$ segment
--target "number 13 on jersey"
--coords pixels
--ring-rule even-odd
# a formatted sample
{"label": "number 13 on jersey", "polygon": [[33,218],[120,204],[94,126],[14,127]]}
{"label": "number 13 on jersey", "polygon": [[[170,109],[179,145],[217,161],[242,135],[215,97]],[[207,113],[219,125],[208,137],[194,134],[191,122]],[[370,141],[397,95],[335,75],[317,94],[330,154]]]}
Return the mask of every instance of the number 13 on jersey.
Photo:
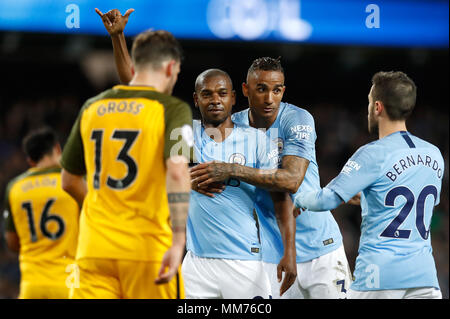
{"label": "number 13 on jersey", "polygon": [[93,185],[94,189],[100,189],[100,175],[102,171],[102,158],[104,143],[109,143],[116,140],[123,140],[123,145],[117,155],[116,160],[122,163],[126,166],[127,170],[125,177],[118,179],[111,177],[109,174],[106,179],[106,185],[112,189],[117,190],[125,189],[131,185],[136,178],[138,171],[138,167],[136,161],[130,156],[129,152],[136,140],[140,132],[139,130],[114,130],[109,138],[104,136],[104,129],[93,130],[90,137],[94,144],[94,152],[95,156],[94,160],[95,166],[95,171],[93,177]]}

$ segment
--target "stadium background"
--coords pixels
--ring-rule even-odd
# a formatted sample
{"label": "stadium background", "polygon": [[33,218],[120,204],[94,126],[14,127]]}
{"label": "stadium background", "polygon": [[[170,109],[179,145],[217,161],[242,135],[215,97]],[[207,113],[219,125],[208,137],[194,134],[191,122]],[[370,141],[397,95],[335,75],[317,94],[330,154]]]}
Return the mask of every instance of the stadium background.
{"label": "stadium background", "polygon": [[[371,76],[378,71],[401,70],[408,74],[418,86],[418,97],[415,111],[407,123],[408,129],[414,134],[438,146],[443,154],[446,166],[440,204],[435,208],[431,229],[432,242],[439,280],[444,299],[449,297],[449,197],[448,46],[448,1],[433,1],[446,6],[445,23],[433,31],[445,30],[447,43],[419,42],[432,34],[422,34],[396,45],[395,40],[387,37],[385,43],[379,39],[373,43],[368,39],[358,41],[345,37],[347,31],[341,31],[342,41],[331,37],[314,41],[287,41],[279,37],[267,35],[244,41],[242,33],[227,39],[211,36],[196,36],[180,35],[185,57],[174,94],[191,104],[195,78],[202,71],[209,68],[221,68],[230,74],[237,93],[237,101],[234,112],[247,108],[247,101],[242,95],[241,84],[245,79],[247,69],[255,58],[263,56],[280,57],[286,73],[286,86],[285,101],[307,109],[315,118],[317,135],[316,148],[322,186],[326,185],[340,170],[350,155],[359,147],[376,138],[367,134],[367,97],[371,84]],[[100,19],[93,11],[96,6],[104,12],[116,7],[123,11],[145,2],[136,0],[129,5],[114,6],[113,1],[63,1],[64,5],[79,2],[81,10],[80,28],[55,30],[10,26],[5,21],[5,3],[0,4],[0,66],[4,80],[0,92],[0,194],[3,198],[6,185],[10,179],[28,168],[20,146],[21,139],[31,129],[47,124],[57,130],[62,144],[64,144],[79,110],[86,99],[118,83],[110,41]],[[345,249],[353,272],[360,233],[360,208],[344,205],[332,212],[343,234]],[[3,236],[3,226],[0,221],[0,298],[13,298],[17,296],[20,276],[17,255],[8,251]],[[129,35],[157,25],[151,23],[152,12],[140,10],[131,14]],[[83,13],[86,17],[89,9],[89,28],[83,30]],[[426,21],[416,19],[415,28],[425,25]],[[360,19],[364,29],[364,18],[370,14],[363,11]],[[302,0],[302,12],[306,12],[308,1]],[[383,19],[383,1],[373,1],[381,5],[381,24]],[[193,108],[194,118],[199,118],[199,112]],[[398,34],[397,39],[405,38],[407,34]],[[359,1],[365,8],[370,2]],[[275,0],[258,0],[272,4]],[[172,23],[176,31],[177,23],[176,18]],[[127,40],[130,48],[132,39],[130,35]],[[301,0],[288,0],[294,4]],[[29,15],[34,17],[33,7]],[[53,13],[48,12],[50,22]],[[64,17],[71,13],[61,12]],[[24,7],[15,10],[28,10]],[[411,1],[416,4],[422,1]]]}

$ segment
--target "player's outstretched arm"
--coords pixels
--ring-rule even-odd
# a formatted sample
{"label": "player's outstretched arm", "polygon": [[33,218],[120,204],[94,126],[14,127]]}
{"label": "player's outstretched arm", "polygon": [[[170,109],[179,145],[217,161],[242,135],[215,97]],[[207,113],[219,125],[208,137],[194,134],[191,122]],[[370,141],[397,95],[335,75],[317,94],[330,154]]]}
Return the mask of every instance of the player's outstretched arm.
{"label": "player's outstretched arm", "polygon": [[294,200],[294,204],[296,208],[298,208],[313,211],[325,211],[334,209],[344,202],[341,197],[332,190],[326,187],[319,191],[301,192],[297,194]]}
{"label": "player's outstretched arm", "polygon": [[184,254],[186,238],[186,222],[189,208],[190,188],[190,179],[188,169],[187,159],[183,156],[173,156],[166,159],[167,173],[167,190],[170,213],[172,232],[173,232],[172,245],[164,256],[158,276],[155,280],[155,283],[159,284],[168,283],[177,272],[182,260]]}
{"label": "player's outstretched arm", "polygon": [[306,193],[302,192],[296,195],[294,202],[296,207],[306,209],[313,211],[323,211],[337,208],[340,204],[345,203],[359,205],[361,200],[361,191],[370,185],[379,178],[380,174],[379,172],[380,162],[374,159],[373,154],[377,154],[378,145],[374,144],[369,144],[358,149],[346,163],[340,173],[321,190]]}
{"label": "player's outstretched arm", "polygon": [[70,173],[66,170],[62,168],[61,175],[61,181],[63,190],[67,192],[70,195],[76,200],[78,204],[80,209],[81,209],[85,197],[87,193],[87,186],[85,181],[82,175],[77,175]]}
{"label": "player's outstretched arm", "polygon": [[111,37],[113,48],[116,67],[121,83],[128,84],[131,80],[133,76],[132,69],[132,62],[128,51],[124,34],[124,29],[128,21],[129,16],[135,9],[128,9],[124,15],[121,14],[119,10],[115,9],[109,11],[103,14],[99,9],[95,8],[95,10],[102,19],[104,25]]}
{"label": "player's outstretched arm", "polygon": [[271,191],[295,193],[301,184],[305,176],[309,161],[303,158],[296,156],[284,156],[282,162],[282,169],[259,169],[237,164],[224,163],[220,162],[208,162],[199,164],[191,169],[191,178],[198,183],[198,187],[202,188],[212,183],[225,181],[229,178],[235,178],[245,182]]}
{"label": "player's outstretched arm", "polygon": [[296,224],[295,219],[291,213],[292,209],[292,202],[288,193],[270,192],[274,206],[275,212],[283,243],[284,253],[277,267],[277,276],[279,283],[282,279],[282,274],[284,271],[284,278],[280,290],[280,296],[284,294],[295,281],[297,275],[296,258],[295,233]]}

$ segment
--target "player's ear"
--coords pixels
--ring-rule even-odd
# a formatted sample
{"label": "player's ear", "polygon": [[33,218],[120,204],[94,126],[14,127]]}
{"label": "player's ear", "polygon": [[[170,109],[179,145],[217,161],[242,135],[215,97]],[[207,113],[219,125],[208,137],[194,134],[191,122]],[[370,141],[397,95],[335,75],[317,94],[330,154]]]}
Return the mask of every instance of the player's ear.
{"label": "player's ear", "polygon": [[170,60],[167,64],[165,68],[165,72],[167,77],[171,77],[174,73],[175,75],[175,60]]}
{"label": "player's ear", "polygon": [[34,162],[31,158],[27,157],[27,159],[26,159],[28,164],[30,167],[34,167],[36,166],[36,162]]}
{"label": "player's ear", "polygon": [[133,65],[131,66],[131,70],[132,78],[135,74],[135,69]]}
{"label": "player's ear", "polygon": [[58,143],[56,143],[53,149],[53,151],[57,156],[58,154],[58,156],[62,154],[62,150],[60,144]]}
{"label": "player's ear", "polygon": [[382,102],[380,101],[375,101],[375,103],[374,110],[376,115],[380,115],[384,109],[384,106]]}
{"label": "player's ear", "polygon": [[244,96],[247,97],[248,97],[248,84],[244,82],[242,84],[242,91]]}
{"label": "player's ear", "polygon": [[236,94],[235,90],[232,90],[231,93],[232,102],[232,106],[234,106],[236,102]]}
{"label": "player's ear", "polygon": [[193,98],[195,107],[199,108],[198,107],[198,96],[196,92],[193,92]]}

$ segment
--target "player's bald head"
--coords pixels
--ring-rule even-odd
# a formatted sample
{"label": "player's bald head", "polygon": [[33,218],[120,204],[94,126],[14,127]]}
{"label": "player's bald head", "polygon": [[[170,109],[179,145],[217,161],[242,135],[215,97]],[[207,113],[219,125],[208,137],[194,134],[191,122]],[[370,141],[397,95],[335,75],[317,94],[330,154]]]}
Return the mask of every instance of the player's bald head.
{"label": "player's bald head", "polygon": [[229,84],[231,89],[233,89],[233,86],[232,81],[228,73],[222,70],[218,69],[210,69],[203,71],[197,78],[195,82],[195,92],[198,92],[207,80],[214,77],[221,77],[225,79]]}

